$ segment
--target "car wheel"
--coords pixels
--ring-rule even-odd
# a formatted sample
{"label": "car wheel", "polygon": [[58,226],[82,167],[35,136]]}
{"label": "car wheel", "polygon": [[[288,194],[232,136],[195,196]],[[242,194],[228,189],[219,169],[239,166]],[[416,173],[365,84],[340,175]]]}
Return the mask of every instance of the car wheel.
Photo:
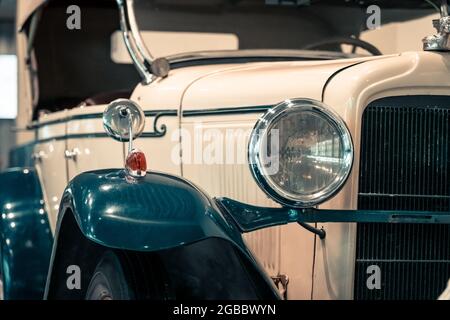
{"label": "car wheel", "polygon": [[85,296],[86,300],[134,300],[135,294],[128,281],[126,275],[124,258],[120,256],[112,251],[106,251],[103,255],[98,263],[91,279]]}

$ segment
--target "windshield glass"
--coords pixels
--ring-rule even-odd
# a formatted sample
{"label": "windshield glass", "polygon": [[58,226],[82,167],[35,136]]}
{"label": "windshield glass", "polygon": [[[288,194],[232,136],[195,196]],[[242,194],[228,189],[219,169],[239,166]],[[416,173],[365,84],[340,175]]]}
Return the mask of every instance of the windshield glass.
{"label": "windshield glass", "polygon": [[[306,49],[342,51],[342,40],[360,37],[361,32],[369,28],[378,28],[383,24],[393,21],[403,21],[434,13],[433,7],[425,1],[414,2],[412,8],[402,8],[392,9],[387,7],[373,6],[370,10],[368,4],[359,6],[350,1],[343,1],[255,0],[135,0],[136,17],[144,41],[153,55],[158,57],[195,51],[249,49]],[[390,4],[397,2],[391,0]]]}

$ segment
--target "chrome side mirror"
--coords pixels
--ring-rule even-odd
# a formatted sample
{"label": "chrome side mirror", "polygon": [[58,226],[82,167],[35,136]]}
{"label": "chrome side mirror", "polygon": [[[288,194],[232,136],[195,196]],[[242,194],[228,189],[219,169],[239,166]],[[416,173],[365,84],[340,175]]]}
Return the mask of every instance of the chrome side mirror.
{"label": "chrome side mirror", "polygon": [[119,99],[110,103],[103,113],[103,125],[105,130],[110,137],[121,142],[130,142],[140,136],[144,129],[145,123],[145,115],[139,105],[132,101],[127,99]]}
{"label": "chrome side mirror", "polygon": [[145,155],[142,151],[133,148],[133,144],[132,141],[141,135],[144,129],[145,123],[145,115],[139,105],[132,101],[127,99],[119,99],[110,103],[103,113],[103,125],[105,130],[110,137],[121,142],[129,141],[128,155],[125,162],[125,168],[128,175],[134,178],[144,177],[146,175],[147,167]]}

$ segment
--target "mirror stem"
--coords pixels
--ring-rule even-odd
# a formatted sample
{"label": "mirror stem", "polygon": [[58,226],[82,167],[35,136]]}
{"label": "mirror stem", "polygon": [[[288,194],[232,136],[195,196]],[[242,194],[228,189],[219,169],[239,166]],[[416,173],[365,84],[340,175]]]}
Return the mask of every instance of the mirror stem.
{"label": "mirror stem", "polygon": [[132,152],[133,148],[133,140],[132,121],[132,116],[131,112],[128,112],[128,117],[127,115],[128,120],[129,134],[129,138],[128,153],[130,154]]}

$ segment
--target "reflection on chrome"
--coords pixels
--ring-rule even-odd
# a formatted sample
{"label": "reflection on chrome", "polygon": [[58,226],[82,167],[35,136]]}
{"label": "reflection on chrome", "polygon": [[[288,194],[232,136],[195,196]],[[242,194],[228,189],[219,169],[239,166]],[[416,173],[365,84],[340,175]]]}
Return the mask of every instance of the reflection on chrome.
{"label": "reflection on chrome", "polygon": [[[264,191],[275,200],[283,204],[298,207],[307,207],[324,201],[335,193],[343,184],[349,175],[353,159],[353,148],[350,135],[343,121],[326,106],[320,102],[308,99],[296,99],[286,101],[276,106],[260,119],[253,130],[249,145],[249,160],[253,175]],[[275,172],[269,170],[266,159],[276,159],[278,166]],[[275,146],[267,143],[272,138],[273,132],[277,133],[279,143]]]}
{"label": "reflection on chrome", "polygon": [[316,160],[316,162],[321,162],[336,163],[340,164],[342,163],[342,159],[337,157],[331,156],[318,156],[308,155],[304,157]]}

